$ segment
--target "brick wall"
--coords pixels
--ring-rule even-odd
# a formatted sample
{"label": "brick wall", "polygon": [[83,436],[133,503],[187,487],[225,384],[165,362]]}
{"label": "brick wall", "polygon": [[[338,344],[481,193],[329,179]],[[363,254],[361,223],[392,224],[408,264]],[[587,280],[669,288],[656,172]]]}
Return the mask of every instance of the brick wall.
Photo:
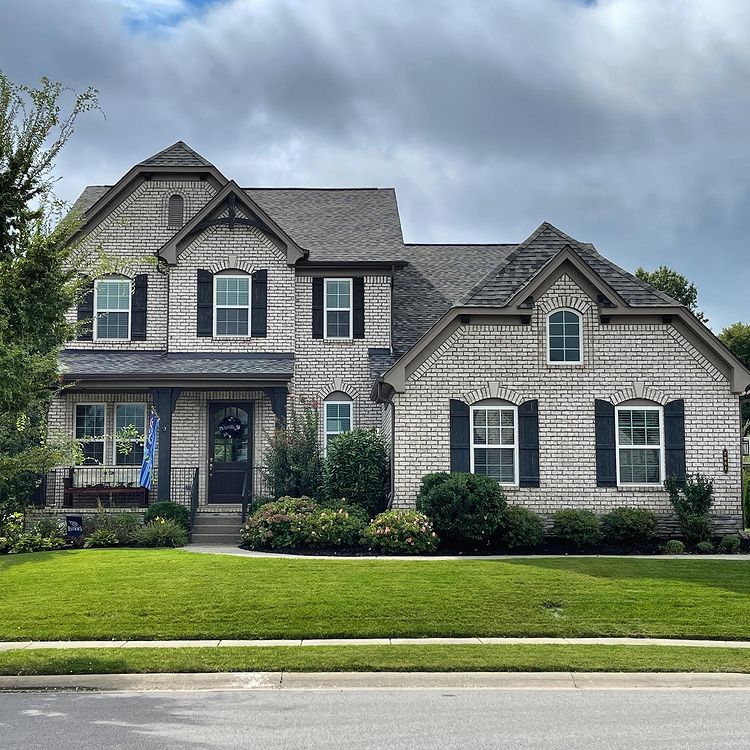
{"label": "brick wall", "polygon": [[[643,507],[664,515],[672,510],[664,489],[597,488],[595,466],[594,399],[604,399],[617,403],[642,397],[662,404],[677,398],[685,399],[686,457],[688,472],[701,472],[715,478],[715,515],[731,517],[730,526],[741,523],[739,469],[740,456],[738,398],[731,394],[727,380],[677,330],[666,324],[600,325],[595,304],[566,276],[562,276],[537,303],[530,326],[480,325],[462,326],[408,379],[405,392],[395,396],[395,504],[405,507],[413,506],[421,477],[428,472],[449,470],[449,399],[454,398],[470,403],[486,398],[501,398],[517,404],[531,398],[539,399],[540,488],[506,489],[508,499],[545,515],[565,507],[586,508],[602,513],[621,504]],[[584,329],[584,362],[580,365],[550,365],[546,364],[545,317],[550,310],[564,306],[582,312]],[[722,471],[722,449],[729,451],[729,474]]]}

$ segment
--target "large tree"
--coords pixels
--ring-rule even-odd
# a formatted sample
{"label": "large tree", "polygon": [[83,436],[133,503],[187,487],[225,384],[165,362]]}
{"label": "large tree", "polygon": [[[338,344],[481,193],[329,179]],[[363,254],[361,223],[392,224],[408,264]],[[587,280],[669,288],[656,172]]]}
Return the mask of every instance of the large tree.
{"label": "large tree", "polygon": [[650,272],[641,267],[637,269],[635,275],[657,289],[663,292],[681,304],[685,305],[698,319],[705,323],[709,322],[703,312],[697,309],[698,290],[694,283],[690,282],[684,275],[666,265],[662,265]]}
{"label": "large tree", "polygon": [[[726,346],[750,369],[750,324],[746,324],[742,322],[736,322],[724,328],[718,336]],[[744,397],[741,402],[742,408],[742,412],[743,430],[745,434],[750,434],[750,397]],[[750,499],[750,488],[747,495]]]}
{"label": "large tree", "polygon": [[46,413],[59,385],[57,356],[61,348],[76,335],[74,325],[66,321],[65,312],[75,303],[82,288],[79,271],[84,262],[70,241],[78,221],[73,215],[62,217],[64,207],[53,195],[55,159],[72,134],[77,116],[98,106],[95,90],[77,93],[45,78],[37,88],[13,83],[0,71],[0,512],[25,505],[39,474],[62,459],[62,452],[71,450],[71,444],[55,444],[46,437]]}

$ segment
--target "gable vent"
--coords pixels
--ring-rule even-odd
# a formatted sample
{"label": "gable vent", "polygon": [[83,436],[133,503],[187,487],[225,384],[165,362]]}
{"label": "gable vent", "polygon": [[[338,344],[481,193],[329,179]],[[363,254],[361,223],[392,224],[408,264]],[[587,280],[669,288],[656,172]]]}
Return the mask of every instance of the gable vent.
{"label": "gable vent", "polygon": [[168,224],[172,227],[181,227],[184,222],[184,198],[180,195],[176,194],[169,197],[168,212]]}

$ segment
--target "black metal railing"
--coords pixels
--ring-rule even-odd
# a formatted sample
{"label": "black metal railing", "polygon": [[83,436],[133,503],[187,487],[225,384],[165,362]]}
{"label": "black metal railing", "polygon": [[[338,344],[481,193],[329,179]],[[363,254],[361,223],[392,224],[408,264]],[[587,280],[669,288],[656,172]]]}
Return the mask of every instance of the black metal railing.
{"label": "black metal railing", "polygon": [[190,524],[191,534],[198,507],[199,491],[198,469],[196,468],[194,472],[191,486],[190,519]]}
{"label": "black metal railing", "polygon": [[266,467],[252,467],[250,476],[246,476],[243,487],[242,498],[242,522],[244,523],[248,514],[251,513],[254,507],[261,503],[272,499],[272,493],[268,477],[268,471]]}

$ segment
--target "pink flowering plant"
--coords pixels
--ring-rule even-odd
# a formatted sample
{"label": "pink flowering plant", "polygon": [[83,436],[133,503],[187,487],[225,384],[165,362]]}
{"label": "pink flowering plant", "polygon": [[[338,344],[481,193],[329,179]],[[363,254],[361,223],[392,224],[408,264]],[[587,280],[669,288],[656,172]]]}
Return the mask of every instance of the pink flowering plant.
{"label": "pink flowering plant", "polygon": [[321,509],[310,497],[286,497],[261,506],[249,517],[241,529],[241,546],[248,549],[281,549],[301,546],[306,544],[305,527],[305,519],[309,515]]}
{"label": "pink flowering plant", "polygon": [[306,544],[311,548],[324,548],[353,547],[361,544],[362,534],[367,522],[363,515],[345,507],[338,508],[324,508],[306,515],[303,522],[303,532]]}
{"label": "pink flowering plant", "polygon": [[431,521],[427,516],[419,512],[411,510],[392,510],[379,514],[367,527],[363,535],[363,540],[373,551],[396,554],[422,554],[435,551],[438,545],[439,540]]}

